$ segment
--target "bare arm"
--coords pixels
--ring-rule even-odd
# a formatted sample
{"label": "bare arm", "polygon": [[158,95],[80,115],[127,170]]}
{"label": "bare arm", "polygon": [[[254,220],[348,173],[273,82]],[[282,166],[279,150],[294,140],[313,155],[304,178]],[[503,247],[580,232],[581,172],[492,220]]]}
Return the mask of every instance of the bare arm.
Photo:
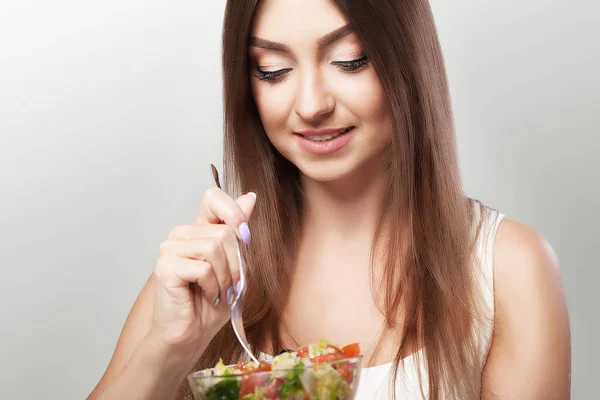
{"label": "bare arm", "polygon": [[256,194],[247,194],[235,200],[218,188],[212,188],[205,193],[198,215],[191,225],[178,226],[170,232],[166,241],[161,244],[156,265],[152,274],[139,294],[125,323],[112,358],[104,375],[89,396],[87,400],[120,400],[181,399],[187,386],[186,377],[206,348],[209,342],[229,319],[228,292],[232,292],[239,277],[236,236],[249,242],[249,231],[245,240],[240,230],[244,225],[248,231],[246,220],[251,215],[256,199]]}
{"label": "bare arm", "polygon": [[153,299],[152,292],[152,283],[153,279],[152,274],[145,284],[137,298],[127,318],[122,330],[111,360],[104,374],[88,398],[89,400],[95,399],[104,389],[109,381],[123,369],[131,357],[138,343],[149,331],[152,318],[152,303]]}
{"label": "bare arm", "polygon": [[506,219],[500,225],[495,245],[494,278],[496,311],[495,316],[495,327],[492,345],[484,371],[482,397],[488,399],[509,400],[570,399],[570,335],[569,322],[557,259],[550,245],[537,233],[524,225]]}
{"label": "bare arm", "polygon": [[[110,392],[103,393],[109,382],[113,382],[116,392],[130,399],[134,399],[136,395],[140,398],[149,398],[159,393],[147,382],[157,382],[160,375],[163,389],[174,384],[165,385],[165,373],[156,366],[164,366],[169,364],[169,353],[162,354],[151,342],[151,338],[146,338],[151,326],[154,276],[151,275],[140,292],[125,322],[111,360],[104,374],[87,399],[91,400],[110,397]],[[173,399],[183,399],[184,382],[179,381],[180,387]],[[126,387],[136,391],[133,395],[126,394],[120,386]],[[118,381],[120,373],[123,376],[121,386]],[[154,375],[158,379],[151,379]],[[177,382],[177,378],[171,378]],[[135,385],[137,381],[141,385]],[[175,368],[170,371],[176,372]],[[99,397],[102,392],[103,396]]]}

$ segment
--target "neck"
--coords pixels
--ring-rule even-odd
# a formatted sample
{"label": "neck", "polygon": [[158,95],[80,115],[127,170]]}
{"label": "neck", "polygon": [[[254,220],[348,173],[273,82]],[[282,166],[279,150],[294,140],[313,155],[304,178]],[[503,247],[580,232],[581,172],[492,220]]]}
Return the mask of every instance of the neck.
{"label": "neck", "polygon": [[372,238],[375,230],[386,183],[386,176],[379,162],[362,167],[357,173],[339,180],[326,182],[315,181],[306,176],[301,175],[304,208],[303,215],[303,234],[314,240],[339,238],[343,240],[354,239]]}

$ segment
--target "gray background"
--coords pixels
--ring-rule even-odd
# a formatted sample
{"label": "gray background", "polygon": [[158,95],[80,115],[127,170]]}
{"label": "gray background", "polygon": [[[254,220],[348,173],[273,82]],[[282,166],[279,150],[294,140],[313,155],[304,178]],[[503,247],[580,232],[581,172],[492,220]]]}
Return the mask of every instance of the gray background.
{"label": "gray background", "polygon": [[[0,262],[1,268],[0,398],[84,399],[105,369],[130,306],[153,267],[158,245],[171,227],[193,219],[202,193],[210,185],[209,162],[221,163],[220,31],[224,6],[222,1],[108,0],[101,2],[4,0],[0,12]],[[595,398],[598,352],[599,254],[597,241],[600,221],[598,164],[600,113],[600,43],[599,2],[515,0],[499,2],[475,0],[432,1],[446,58],[454,106],[462,169],[467,193],[542,232],[554,246],[560,258],[572,326],[573,354],[573,399]]]}

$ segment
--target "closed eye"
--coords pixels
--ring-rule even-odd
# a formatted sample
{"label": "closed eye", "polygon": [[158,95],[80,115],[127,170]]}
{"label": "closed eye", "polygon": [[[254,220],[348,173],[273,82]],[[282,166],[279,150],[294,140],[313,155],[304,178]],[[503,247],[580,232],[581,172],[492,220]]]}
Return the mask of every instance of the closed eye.
{"label": "closed eye", "polygon": [[257,71],[255,76],[260,80],[271,82],[278,82],[282,80],[286,77],[288,72],[293,69],[289,68],[273,71],[264,71],[257,67]]}
{"label": "closed eye", "polygon": [[[289,68],[273,71],[264,71],[257,67],[255,76],[260,80],[274,83],[279,82],[286,78],[287,74],[293,69]],[[358,59],[346,61],[335,61],[331,63],[341,70],[345,72],[356,72],[364,67],[370,63],[366,55]]]}
{"label": "closed eye", "polygon": [[366,66],[369,62],[369,61],[366,55],[358,59],[347,61],[335,61],[331,63],[336,66],[341,70],[347,72],[354,72],[359,70]]}

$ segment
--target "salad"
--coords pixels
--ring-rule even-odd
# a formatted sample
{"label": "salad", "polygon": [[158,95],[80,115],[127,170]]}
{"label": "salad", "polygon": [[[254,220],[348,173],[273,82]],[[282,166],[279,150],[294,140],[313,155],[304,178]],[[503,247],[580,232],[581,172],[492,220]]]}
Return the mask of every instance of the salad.
{"label": "salad", "polygon": [[318,344],[310,344],[295,351],[288,351],[274,357],[272,361],[244,362],[229,366],[225,366],[221,359],[214,368],[192,374],[188,378],[197,399],[208,400],[303,400],[307,399],[324,400],[352,400],[358,383],[361,365],[360,346],[355,343],[339,348],[322,339]]}

